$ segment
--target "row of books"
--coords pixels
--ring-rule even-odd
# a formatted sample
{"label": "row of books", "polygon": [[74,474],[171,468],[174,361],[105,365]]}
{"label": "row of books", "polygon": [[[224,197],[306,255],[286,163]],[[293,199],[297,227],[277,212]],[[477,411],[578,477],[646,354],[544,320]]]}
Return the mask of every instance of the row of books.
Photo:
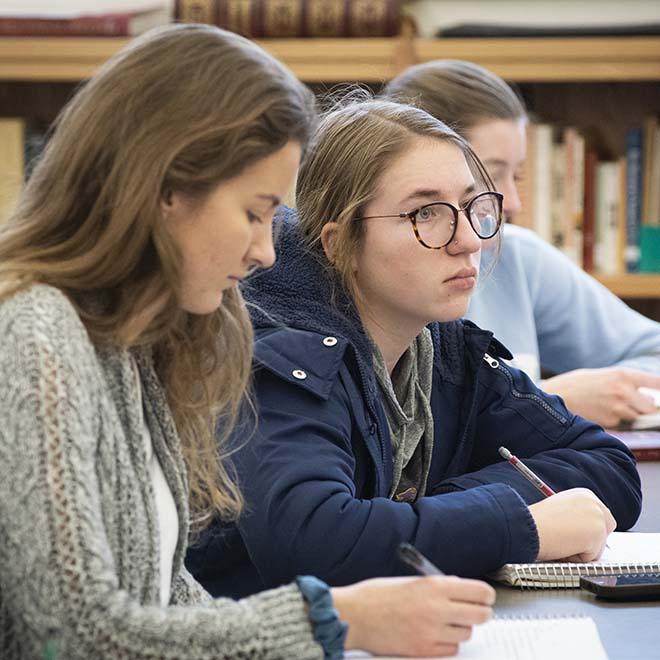
{"label": "row of books", "polygon": [[27,2],[13,6],[0,6],[0,36],[134,36],[158,25],[166,24],[172,20],[213,24],[253,38],[346,37],[384,37],[398,34],[401,20],[401,0],[176,0],[175,4],[170,0],[100,0],[95,3],[67,0],[63,2]]}
{"label": "row of books", "polygon": [[609,274],[632,272],[660,272],[660,129],[657,118],[649,116],[642,126],[629,129],[626,136],[626,152],[619,159],[600,160],[597,151],[579,131],[572,127],[560,127],[544,123],[533,123],[528,128],[528,153],[520,186],[523,210],[515,221],[534,230],[586,270]]}
{"label": "row of books", "polygon": [[[586,270],[607,274],[630,272],[660,272],[660,127],[656,118],[649,117],[642,126],[628,130],[626,154],[617,160],[599,160],[595,151],[581,133],[572,127],[560,128],[547,124],[531,124],[528,128],[528,153],[520,186],[523,210],[515,218],[516,223],[531,228]],[[22,186],[46,141],[46,128],[30,125],[22,118],[0,118],[0,222],[4,221],[11,211]]]}

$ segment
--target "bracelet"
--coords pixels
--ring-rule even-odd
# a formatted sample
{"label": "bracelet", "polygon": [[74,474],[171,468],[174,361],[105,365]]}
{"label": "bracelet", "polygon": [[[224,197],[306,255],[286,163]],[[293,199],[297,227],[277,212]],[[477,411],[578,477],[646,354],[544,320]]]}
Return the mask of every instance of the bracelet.
{"label": "bracelet", "polygon": [[312,576],[300,576],[295,579],[298,586],[309,607],[309,617],[313,625],[315,640],[323,647],[325,660],[341,660],[344,655],[344,644],[349,626],[341,621],[337,611],[334,607],[331,593],[328,586],[320,580]]}

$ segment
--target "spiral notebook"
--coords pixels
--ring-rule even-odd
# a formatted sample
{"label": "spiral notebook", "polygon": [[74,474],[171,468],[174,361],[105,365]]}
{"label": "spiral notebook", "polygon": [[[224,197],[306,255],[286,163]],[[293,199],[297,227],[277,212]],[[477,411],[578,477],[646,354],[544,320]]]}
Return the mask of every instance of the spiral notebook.
{"label": "spiral notebook", "polygon": [[[498,618],[474,627],[471,639],[460,645],[458,655],[461,660],[552,660],[559,658],[563,660],[608,660],[594,621],[588,617],[578,617],[520,618]],[[369,654],[358,651],[348,651],[344,659],[371,658]],[[393,658],[381,658],[381,660],[398,660]]]}
{"label": "spiral notebook", "polygon": [[651,533],[613,532],[608,538],[608,544],[599,560],[587,563],[543,562],[527,564],[506,564],[491,576],[495,581],[517,587],[530,588],[578,588],[580,576],[609,574],[614,573],[640,574],[660,572],[660,533]]}

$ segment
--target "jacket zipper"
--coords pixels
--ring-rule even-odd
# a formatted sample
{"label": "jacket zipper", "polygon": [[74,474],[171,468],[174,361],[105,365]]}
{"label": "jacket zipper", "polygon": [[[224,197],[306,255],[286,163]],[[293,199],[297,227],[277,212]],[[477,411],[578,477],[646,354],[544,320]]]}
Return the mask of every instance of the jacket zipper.
{"label": "jacket zipper", "polygon": [[562,415],[555,410],[540,397],[532,393],[522,393],[515,389],[512,376],[509,372],[500,365],[499,361],[488,354],[484,353],[483,359],[490,367],[497,370],[505,375],[508,380],[512,394],[515,398],[522,399],[527,399],[533,401],[542,408],[562,425],[565,426],[568,420]]}

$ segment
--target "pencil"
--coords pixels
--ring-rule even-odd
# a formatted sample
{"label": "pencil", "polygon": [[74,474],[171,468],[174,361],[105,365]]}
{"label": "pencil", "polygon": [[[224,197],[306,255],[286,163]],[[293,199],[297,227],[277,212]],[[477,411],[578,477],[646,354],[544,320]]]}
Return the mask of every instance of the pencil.
{"label": "pencil", "polygon": [[[515,468],[539,490],[547,497],[549,497],[556,494],[555,491],[551,488],[519,459],[503,446],[498,449],[499,454]],[[609,545],[606,542],[605,547],[609,549]]]}
{"label": "pencil", "polygon": [[553,496],[556,492],[552,489],[519,459],[504,447],[500,447],[498,451],[500,455],[522,474],[525,478],[547,497]]}

